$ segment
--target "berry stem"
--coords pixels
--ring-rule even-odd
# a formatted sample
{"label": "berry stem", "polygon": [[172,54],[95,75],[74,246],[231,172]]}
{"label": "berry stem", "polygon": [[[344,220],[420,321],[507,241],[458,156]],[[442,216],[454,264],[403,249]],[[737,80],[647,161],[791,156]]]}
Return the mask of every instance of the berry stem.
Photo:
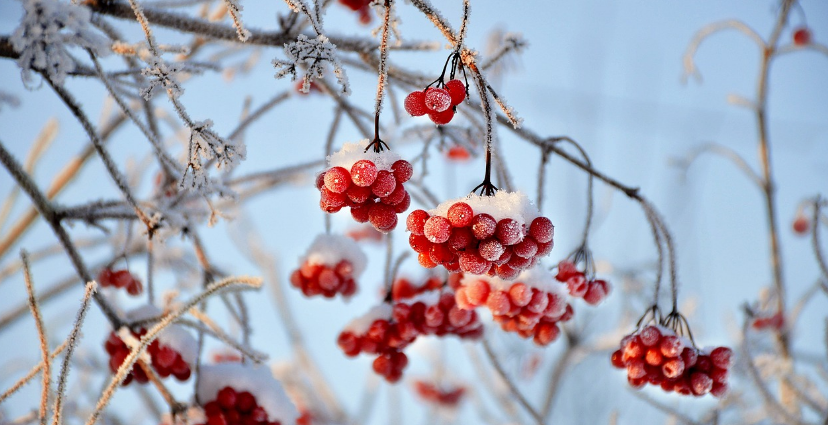
{"label": "berry stem", "polygon": [[385,11],[383,21],[380,49],[379,74],[375,107],[375,127],[374,138],[372,142],[366,147],[365,151],[372,147],[377,154],[385,149],[390,149],[387,144],[380,139],[379,134],[379,123],[383,100],[383,96],[388,76],[387,71],[388,45],[389,27],[391,11],[391,0],[384,0]]}

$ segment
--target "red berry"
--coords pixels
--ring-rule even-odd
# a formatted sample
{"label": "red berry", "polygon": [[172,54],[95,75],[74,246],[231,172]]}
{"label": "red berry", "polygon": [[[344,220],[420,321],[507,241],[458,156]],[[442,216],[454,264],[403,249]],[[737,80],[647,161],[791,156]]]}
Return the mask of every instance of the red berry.
{"label": "red berry", "polygon": [[216,400],[223,409],[227,410],[235,408],[236,398],[236,392],[233,388],[229,387],[224,387],[218,392]]}
{"label": "red berry", "polygon": [[391,194],[386,197],[380,198],[380,201],[386,205],[395,206],[402,202],[407,193],[405,189],[402,184],[398,184],[395,189]]}
{"label": "red berry", "polygon": [[445,264],[450,262],[455,259],[455,255],[451,251],[445,243],[441,244],[434,243],[429,252],[430,257],[432,261],[438,264]]}
{"label": "red berry", "polygon": [[549,219],[545,217],[537,217],[531,222],[528,234],[539,243],[548,243],[552,241],[554,234],[554,227]]}
{"label": "red berry", "polygon": [[321,190],[324,186],[324,180],[325,172],[323,171],[316,176],[315,185],[315,187],[319,190]]}
{"label": "red berry", "polygon": [[511,307],[509,298],[507,294],[503,291],[493,291],[489,296],[486,303],[487,306],[491,311],[493,315],[503,315],[509,312]]}
{"label": "red berry", "polygon": [[681,354],[681,358],[684,363],[685,367],[688,368],[695,366],[697,362],[698,358],[698,353],[694,348],[690,347],[685,347]]}
{"label": "red berry", "polygon": [[107,268],[100,270],[100,272],[98,278],[98,282],[101,286],[106,287],[111,285],[112,283],[111,281],[113,273],[111,269]]}
{"label": "red berry", "polygon": [[412,234],[417,235],[423,235],[424,230],[424,226],[426,222],[430,217],[429,213],[421,209],[411,211],[406,220],[406,224],[407,228]]}
{"label": "red berry", "polygon": [[690,377],[690,386],[693,394],[698,395],[702,395],[706,394],[712,390],[713,384],[713,380],[706,374],[696,372],[698,373],[693,373]]}
{"label": "red berry", "polygon": [[364,223],[369,221],[370,217],[370,208],[375,204],[371,203],[366,203],[361,205],[353,206],[350,209],[351,214],[355,221],[359,223]]}
{"label": "red berry", "polygon": [[120,270],[112,273],[110,279],[111,285],[120,288],[126,288],[130,285],[134,278],[128,270]]}
{"label": "red berry", "polygon": [[504,245],[513,245],[519,242],[523,239],[523,236],[521,227],[516,220],[509,218],[504,218],[497,223],[495,235]]}
{"label": "red berry", "polygon": [[451,232],[451,236],[449,237],[448,244],[450,248],[456,251],[464,251],[469,248],[471,248],[478,242],[474,237],[470,228],[466,227],[460,228],[453,228]]}
{"label": "red berry", "polygon": [[414,251],[418,253],[429,253],[432,243],[428,241],[426,237],[422,235],[416,235],[412,233],[409,237],[409,244]]}
{"label": "red berry", "polygon": [[588,284],[585,278],[581,273],[575,276],[570,278],[566,283],[568,291],[571,296],[579,298],[584,297],[589,288],[588,289]]}
{"label": "red berry", "polygon": [[236,401],[236,407],[240,413],[248,413],[257,406],[256,398],[249,392],[245,391],[245,392],[238,393]]}
{"label": "red berry", "polygon": [[143,290],[143,287],[140,280],[133,278],[129,282],[126,287],[127,293],[130,295],[135,296],[140,295]]}
{"label": "red berry", "polygon": [[800,27],[795,30],[793,34],[793,40],[795,45],[799,46],[803,46],[811,43],[811,34],[809,29],[804,27]]}
{"label": "red berry", "polygon": [[460,104],[466,97],[466,91],[465,86],[462,81],[457,79],[453,79],[445,83],[445,88],[449,94],[451,98],[451,104],[456,105]]}
{"label": "red berry", "polygon": [[353,164],[350,170],[351,178],[355,186],[368,187],[373,184],[377,176],[378,172],[377,168],[373,162],[368,160],[359,160]]}
{"label": "red berry", "polygon": [[395,210],[390,206],[380,203],[378,203],[371,206],[369,212],[369,219],[372,225],[378,230],[386,233],[394,228],[397,223],[397,218]]}
{"label": "red berry", "polygon": [[731,349],[726,347],[716,347],[710,354],[710,358],[713,365],[718,368],[725,369],[729,369],[732,364],[732,355],[733,353]]}
{"label": "red berry", "polygon": [[425,106],[430,110],[434,112],[442,112],[448,110],[452,104],[452,100],[451,96],[447,90],[434,87],[430,87],[425,92]]}
{"label": "red berry", "polygon": [[534,342],[539,345],[546,345],[558,338],[560,331],[557,325],[553,323],[543,323],[537,326],[534,338]]}
{"label": "red berry", "polygon": [[642,360],[638,358],[634,358],[627,362],[627,368],[628,378],[637,379],[643,378],[646,374],[645,364]]}
{"label": "red berry", "polygon": [[156,360],[161,367],[168,368],[174,364],[177,357],[178,353],[171,348],[167,346],[161,346],[153,357],[153,360]]}
{"label": "red berry", "polygon": [[497,239],[493,238],[489,238],[481,242],[478,247],[479,255],[483,258],[489,261],[497,261],[503,255],[505,250],[503,246]]}
{"label": "red berry", "polygon": [[474,215],[471,207],[466,202],[457,202],[448,209],[447,217],[453,227],[465,227],[471,224]]}
{"label": "red berry", "polygon": [[807,217],[801,214],[798,214],[793,223],[793,229],[796,234],[800,235],[804,235],[808,233],[810,227],[810,223]]}
{"label": "red berry", "polygon": [[659,341],[661,337],[661,333],[657,327],[653,326],[647,326],[639,333],[639,337],[643,345],[650,347],[656,345]]}
{"label": "red berry", "polygon": [[406,182],[410,179],[413,174],[413,167],[408,161],[404,160],[397,160],[391,165],[391,170],[397,183],[402,183]]}
{"label": "red berry", "polygon": [[471,156],[467,149],[459,145],[455,145],[448,149],[446,153],[447,158],[456,161],[463,161],[468,160]]}
{"label": "red berry", "polygon": [[488,262],[477,254],[470,252],[462,252],[459,257],[459,263],[461,270],[470,274],[481,275],[485,273],[489,268],[491,263]]}
{"label": "red berry", "polygon": [[652,366],[660,366],[663,360],[663,357],[659,349],[655,348],[647,348],[645,356],[645,362]]}
{"label": "red berry", "polygon": [[662,354],[666,357],[673,358],[678,357],[681,353],[684,347],[681,341],[677,336],[669,335],[665,336],[661,339],[660,347]]}
{"label": "red berry", "polygon": [[476,215],[472,220],[471,226],[474,237],[480,240],[485,240],[494,234],[497,227],[497,223],[491,215],[484,213]]}
{"label": "red berry", "polygon": [[512,303],[517,306],[521,307],[525,306],[529,304],[533,297],[532,290],[522,283],[513,283],[509,290],[509,295]]}
{"label": "red berry", "polygon": [[437,263],[436,263],[432,260],[429,252],[423,252],[418,254],[418,262],[422,267],[427,268],[433,268],[437,266]]}
{"label": "red berry", "polygon": [[395,212],[399,214],[401,214],[407,210],[410,206],[411,202],[411,200],[410,196],[407,191],[406,191],[402,200],[399,204],[394,205]]}
{"label": "red berry", "polygon": [[362,204],[372,197],[372,191],[370,187],[363,187],[355,185],[350,185],[346,191],[345,194],[348,199],[355,204]]}
{"label": "red berry", "polygon": [[527,237],[520,242],[512,246],[514,254],[519,256],[523,258],[530,258],[534,257],[538,250],[538,246],[535,241]]}
{"label": "red berry", "polygon": [[444,111],[440,112],[429,112],[429,117],[435,125],[446,125],[452,120],[455,113],[453,109],[449,108]]}
{"label": "red berry", "polygon": [[611,364],[615,367],[620,369],[621,368],[626,368],[625,364],[623,360],[623,353],[621,349],[614,351],[611,356]]}
{"label": "red berry", "polygon": [[727,392],[729,388],[727,384],[725,383],[718,383],[714,382],[712,388],[710,392],[714,397],[720,398],[724,396]]}
{"label": "red berry", "polygon": [[424,234],[429,241],[433,243],[442,243],[447,241],[451,234],[451,224],[447,218],[440,216],[431,216],[426,222],[424,226]]}
{"label": "red berry", "polygon": [[227,422],[223,414],[219,414],[217,415],[208,417],[207,420],[206,425],[227,425]]}
{"label": "red berry", "polygon": [[351,175],[344,167],[333,167],[327,171],[324,176],[325,187],[330,191],[336,193],[344,193],[351,183]]}
{"label": "red berry", "polygon": [[392,173],[386,170],[382,170],[378,172],[377,177],[371,187],[374,194],[379,197],[385,197],[391,194],[396,188],[397,182]]}
{"label": "red berry", "polygon": [[686,368],[685,364],[681,358],[674,358],[666,361],[662,366],[662,372],[666,378],[671,379],[677,378],[681,376],[684,372]]}
{"label": "red berry", "polygon": [[425,92],[421,91],[414,91],[407,96],[404,101],[404,107],[407,112],[412,116],[420,116],[424,115],[429,112],[426,106],[425,101]]}
{"label": "red berry", "polygon": [[491,292],[491,288],[487,282],[480,280],[474,280],[472,283],[465,287],[466,289],[466,296],[468,300],[472,305],[476,306],[484,304],[487,300]]}
{"label": "red berry", "polygon": [[583,298],[588,304],[592,305],[596,305],[600,303],[607,295],[606,290],[607,286],[600,283],[604,281],[594,281],[589,283],[587,292],[585,293]]}

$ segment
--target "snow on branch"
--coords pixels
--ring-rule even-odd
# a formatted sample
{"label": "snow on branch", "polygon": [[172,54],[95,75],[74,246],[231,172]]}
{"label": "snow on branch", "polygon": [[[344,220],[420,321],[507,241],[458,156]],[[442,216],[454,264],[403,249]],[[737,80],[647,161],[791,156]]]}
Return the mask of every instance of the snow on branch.
{"label": "snow on branch", "polygon": [[95,51],[99,56],[109,53],[109,43],[104,37],[91,30],[89,25],[91,13],[87,8],[53,0],[23,0],[24,15],[19,26],[15,30],[10,39],[11,45],[20,55],[17,62],[22,71],[21,75],[25,84],[32,83],[32,71],[45,72],[55,84],[62,85],[67,74],[75,70],[75,61],[67,50],[67,46],[79,46]]}
{"label": "snow on branch", "polygon": [[301,33],[295,42],[285,44],[285,52],[287,56],[287,60],[274,59],[272,63],[278,71],[275,77],[279,79],[291,75],[291,80],[296,80],[298,67],[307,67],[303,80],[302,92],[308,93],[310,89],[310,83],[315,79],[321,79],[324,74],[324,66],[326,62],[331,64],[338,82],[342,88],[341,93],[347,95],[351,94],[347,76],[336,56],[336,45],[330,43],[327,37],[320,35],[313,39],[309,38]]}
{"label": "snow on branch", "polygon": [[215,160],[217,168],[225,167],[232,168],[246,157],[246,146],[242,143],[236,143],[223,139],[211,129],[213,123],[210,119],[203,121],[197,121],[192,124],[188,153],[188,161],[181,187],[186,189],[198,191],[205,194],[215,192],[230,195],[232,191],[218,187],[216,182],[212,181],[204,171],[202,160]]}

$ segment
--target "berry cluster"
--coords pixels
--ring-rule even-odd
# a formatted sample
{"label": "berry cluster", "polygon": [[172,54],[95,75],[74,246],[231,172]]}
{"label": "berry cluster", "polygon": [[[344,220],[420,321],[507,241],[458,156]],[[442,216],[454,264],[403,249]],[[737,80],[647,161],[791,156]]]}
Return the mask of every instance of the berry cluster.
{"label": "berry cluster", "polygon": [[573,262],[565,260],[559,263],[556,279],[560,282],[565,283],[570,295],[577,298],[583,298],[589,305],[597,305],[609,294],[610,288],[609,284],[605,280],[599,279],[587,279],[586,275],[583,271],[579,271]]}
{"label": "berry cluster", "polygon": [[408,311],[401,311],[386,302],[373,308],[366,314],[353,320],[340,334],[337,341],[339,346],[347,356],[354,357],[361,353],[378,355],[373,363],[373,370],[390,382],[397,382],[402,376],[402,372],[408,363],[408,357],[401,351],[417,338],[418,332],[412,322],[408,320]]}
{"label": "berry cluster", "polygon": [[206,418],[206,423],[200,425],[233,425],[237,424],[250,425],[281,425],[280,421],[269,421],[268,414],[266,410],[261,406],[259,406],[256,397],[251,393],[246,391],[238,392],[232,387],[227,386],[219,390],[215,399],[204,404],[204,411]]}
{"label": "berry cluster", "polygon": [[346,143],[340,151],[327,158],[330,168],[316,177],[316,187],[321,193],[320,208],[327,213],[336,213],[344,207],[350,207],[352,217],[359,223],[370,222],[378,231],[386,233],[394,229],[398,223],[397,215],[407,210],[412,200],[402,184],[411,178],[413,171],[411,164],[390,151],[374,152],[365,152],[369,141],[366,139],[359,143]]}
{"label": "berry cluster", "polygon": [[484,305],[491,311],[494,321],[499,323],[504,331],[517,333],[524,338],[532,337],[537,345],[547,345],[555,340],[561,332],[557,324],[572,319],[574,312],[561,287],[543,267],[536,267],[520,274],[514,282],[506,281],[500,278],[484,276],[465,276],[460,279],[460,286],[456,292],[456,301],[459,308],[470,309]]}
{"label": "berry cluster", "polygon": [[357,291],[356,280],[364,270],[367,259],[355,242],[349,238],[343,236],[322,234],[316,237],[305,256],[300,259],[300,267],[290,275],[290,281],[293,286],[300,289],[304,295],[309,297],[319,295],[332,299],[337,293],[345,297],[349,297]]}
{"label": "berry cluster", "polygon": [[443,407],[456,407],[465,395],[466,389],[461,386],[456,386],[445,388],[434,383],[422,380],[414,380],[413,385],[414,391],[425,401]]}
{"label": "berry cluster", "polygon": [[482,275],[486,274],[512,280],[522,271],[533,267],[540,257],[547,255],[552,249],[554,228],[549,218],[538,216],[537,211],[522,193],[498,191],[494,196],[469,195],[465,198],[445,202],[432,211],[416,210],[411,212],[407,219],[407,228],[411,233],[408,244],[418,253],[418,261],[423,267],[432,268],[441,265],[451,272],[461,271],[469,274]]}
{"label": "berry cluster", "polygon": [[727,380],[732,362],[732,350],[726,347],[720,347],[710,350],[698,350],[687,340],[678,336],[668,327],[649,325],[638,332],[625,337],[621,342],[621,348],[611,354],[611,363],[618,368],[626,368],[628,381],[633,388],[642,388],[646,383],[659,386],[666,392],[674,391],[679,394],[701,396],[709,393],[716,397],[722,397],[728,390]]}
{"label": "berry cluster", "polygon": [[449,123],[455,115],[456,107],[466,98],[466,88],[462,81],[458,79],[452,79],[444,84],[438,79],[438,86],[442,84],[443,87],[429,87],[422,91],[418,90],[410,93],[404,100],[404,108],[410,115],[415,117],[426,115],[437,125],[444,125]]}
{"label": "berry cluster", "polygon": [[[161,378],[165,378],[172,375],[181,382],[187,380],[191,374],[190,365],[179,352],[167,345],[161,344],[158,340],[154,340],[147,349],[151,359],[151,366]],[[105,349],[110,357],[108,365],[112,373],[116,373],[119,368],[131,351],[127,345],[114,331],[110,335],[105,344]],[[137,382],[142,384],[148,382],[148,377],[140,365],[136,363],[125,380],[122,385],[128,385],[133,379]],[[146,330],[141,328],[140,332],[130,331],[137,340],[146,334]]]}
{"label": "berry cluster", "polygon": [[143,287],[141,282],[127,270],[120,270],[114,271],[109,268],[105,268],[100,271],[98,278],[98,283],[103,287],[109,287],[109,286],[126,289],[127,293],[133,296],[141,295]]}
{"label": "berry cluster", "polygon": [[[468,309],[462,309],[456,302],[456,295],[452,289],[426,289],[436,280],[432,279],[420,288],[425,289],[407,298],[395,300],[394,311],[399,317],[403,317],[414,325],[420,335],[434,335],[438,336],[455,335],[464,339],[477,339],[483,336],[483,328],[476,312]],[[397,295],[403,291],[396,291]]]}
{"label": "berry cluster", "polygon": [[371,21],[370,6],[371,0],[339,0],[339,2],[353,11],[359,13],[359,22],[364,25],[368,25]]}

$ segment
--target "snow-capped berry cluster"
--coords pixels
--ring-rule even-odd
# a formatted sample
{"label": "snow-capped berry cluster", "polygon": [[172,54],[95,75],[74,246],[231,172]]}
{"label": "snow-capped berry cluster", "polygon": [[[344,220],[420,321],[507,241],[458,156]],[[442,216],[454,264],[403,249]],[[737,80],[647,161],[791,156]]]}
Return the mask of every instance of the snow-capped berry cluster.
{"label": "snow-capped berry cluster", "polygon": [[320,234],[316,237],[306,253],[299,261],[300,267],[290,275],[290,281],[293,286],[302,290],[303,294],[309,297],[317,295],[321,295],[327,298],[333,298],[337,293],[345,297],[349,297],[355,293],[357,289],[356,280],[365,269],[367,258],[357,244],[351,239],[344,236]]}
{"label": "snow-capped berry cluster", "polygon": [[465,386],[444,386],[423,380],[414,380],[413,385],[414,391],[425,401],[443,407],[456,407],[462,399],[466,392]]}
{"label": "snow-capped berry cluster", "polygon": [[[151,366],[160,377],[165,378],[172,375],[180,381],[186,381],[191,375],[192,359],[188,362],[181,354],[172,347],[162,343],[157,339],[151,343],[147,349],[151,359]],[[128,345],[120,338],[116,332],[111,332],[109,337],[105,343],[105,349],[110,357],[108,364],[111,372],[115,374],[130,352]],[[142,367],[136,363],[125,380],[122,385],[128,385],[133,379],[137,382],[142,384],[148,382],[148,377]],[[133,337],[139,339],[146,334],[146,330],[142,328],[139,332],[131,331]]]}
{"label": "snow-capped berry cluster", "polygon": [[622,340],[620,349],[611,354],[611,363],[618,368],[626,368],[628,381],[633,388],[642,388],[646,383],[659,386],[666,392],[674,391],[679,394],[701,396],[709,393],[716,397],[722,397],[728,390],[727,380],[732,362],[732,350],[726,347],[699,350],[692,345],[690,341],[678,336],[670,328],[649,325],[645,327],[639,332],[629,335]]}
{"label": "snow-capped berry cluster", "polygon": [[567,301],[562,286],[554,280],[551,274],[542,267],[538,266],[523,272],[512,282],[497,277],[465,275],[459,281],[459,287],[456,292],[456,301],[459,308],[470,309],[484,305],[491,311],[494,321],[498,322],[504,331],[517,333],[524,338],[532,338],[537,345],[547,345],[555,340],[561,332],[557,324],[571,319],[575,312]]}
{"label": "snow-capped berry cluster", "polygon": [[407,218],[407,228],[410,232],[409,245],[419,254],[418,261],[423,267],[430,268],[442,265],[451,272],[462,272],[477,275],[490,274],[509,280],[515,278],[521,271],[533,267],[540,257],[547,255],[553,247],[554,227],[549,219],[541,216],[525,195],[520,192],[499,191],[493,196],[484,196],[472,194],[464,198],[446,201],[432,211],[418,210],[412,211]]}
{"label": "snow-capped berry cluster", "polygon": [[316,186],[321,192],[320,208],[324,211],[330,213],[338,212],[342,207],[350,207],[352,217],[359,223],[370,222],[378,231],[386,233],[394,229],[398,223],[397,215],[407,210],[412,200],[402,184],[411,178],[413,171],[411,164],[392,152],[387,150],[381,152],[365,151],[370,142],[366,139],[358,143],[346,143],[341,150],[328,157],[329,169],[319,175],[316,181]]}
{"label": "snow-capped berry cluster", "polygon": [[402,376],[402,372],[408,363],[408,357],[401,351],[417,338],[418,332],[413,324],[408,318],[410,311],[399,310],[388,303],[383,303],[372,308],[368,313],[351,321],[340,334],[337,341],[339,346],[347,356],[354,357],[361,353],[378,355],[372,365],[375,372],[381,375],[389,382],[397,382]]}
{"label": "snow-capped berry cluster", "polygon": [[226,363],[217,365],[203,365],[200,370],[200,377],[197,390],[198,399],[203,405],[206,421],[203,425],[264,425],[295,424],[300,415],[281,385],[267,368],[257,368],[237,363]]}
{"label": "snow-capped berry cluster", "polygon": [[558,266],[558,272],[555,278],[560,282],[565,283],[570,295],[577,298],[583,298],[589,305],[596,305],[603,301],[609,293],[610,289],[609,283],[601,279],[596,279],[588,280],[584,272],[578,270],[573,262],[564,259]]}
{"label": "snow-capped berry cluster", "polygon": [[99,274],[98,279],[98,283],[103,287],[109,287],[109,286],[126,289],[127,293],[134,296],[141,294],[143,287],[141,281],[134,276],[127,270],[120,270],[114,271],[109,268],[103,268]]}
{"label": "snow-capped berry cluster", "polygon": [[434,123],[438,125],[444,125],[449,123],[455,115],[456,107],[466,98],[466,88],[462,81],[458,79],[452,79],[444,84],[443,88],[437,87],[429,87],[422,91],[418,90],[410,93],[404,101],[404,108],[410,115],[415,117],[427,114]]}
{"label": "snow-capped berry cluster", "polygon": [[359,17],[359,22],[364,25],[370,24],[371,20],[370,6],[371,0],[339,0],[339,2],[353,11],[358,13]]}
{"label": "snow-capped berry cluster", "polygon": [[[412,323],[420,335],[435,335],[439,336],[454,335],[464,339],[477,339],[483,336],[483,327],[476,312],[472,310],[463,309],[457,305],[455,292],[449,288],[443,289],[427,289],[408,297],[404,297],[400,299],[395,299],[394,310],[395,315],[406,319]],[[426,289],[430,286],[428,282],[421,287]],[[403,291],[396,291],[397,295]]]}

